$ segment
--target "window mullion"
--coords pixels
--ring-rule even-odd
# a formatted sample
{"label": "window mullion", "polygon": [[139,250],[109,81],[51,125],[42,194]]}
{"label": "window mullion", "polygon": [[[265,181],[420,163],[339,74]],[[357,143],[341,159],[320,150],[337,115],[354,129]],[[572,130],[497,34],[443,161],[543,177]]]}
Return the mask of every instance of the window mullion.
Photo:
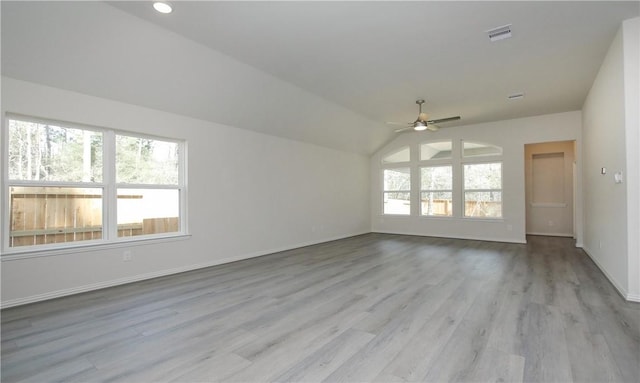
{"label": "window mullion", "polygon": [[106,130],[104,138],[104,156],[103,161],[104,167],[103,171],[105,180],[103,207],[103,223],[104,227],[103,232],[106,240],[112,240],[117,238],[117,200],[116,177],[116,165],[115,132]]}
{"label": "window mullion", "polygon": [[0,196],[2,196],[1,207],[3,213],[2,216],[2,221],[0,224],[2,237],[4,239],[0,245],[3,253],[7,251],[9,247],[9,242],[10,238],[9,234],[10,216],[10,201],[9,176],[8,178],[9,170],[8,160],[9,156],[9,147],[8,140],[9,136],[8,131],[8,120],[7,116],[3,116],[2,121],[2,127],[0,130],[0,142],[1,146],[0,151],[3,159],[1,168],[2,174],[2,183],[0,192]]}

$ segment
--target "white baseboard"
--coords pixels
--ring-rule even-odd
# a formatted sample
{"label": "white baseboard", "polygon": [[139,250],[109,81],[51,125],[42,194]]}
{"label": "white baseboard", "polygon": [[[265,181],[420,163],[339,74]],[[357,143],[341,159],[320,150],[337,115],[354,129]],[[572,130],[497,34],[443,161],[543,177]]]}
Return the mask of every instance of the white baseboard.
{"label": "white baseboard", "polygon": [[521,240],[498,238],[484,237],[462,236],[452,236],[436,234],[415,233],[407,232],[381,231],[373,231],[373,233],[389,234],[406,235],[418,236],[427,237],[442,238],[453,239],[472,240],[492,242],[511,243],[526,244],[526,240]]}
{"label": "white baseboard", "polygon": [[153,272],[112,280],[44,293],[21,298],[12,299],[0,302],[0,309],[8,308],[62,297],[106,288],[135,282],[160,277],[194,270],[233,262],[257,257],[279,252],[337,240],[356,236],[369,233],[367,232],[358,232],[350,234],[337,236],[315,241],[308,241],[300,243],[242,255],[213,260],[209,262],[185,266]]}
{"label": "white baseboard", "polygon": [[631,294],[627,294],[626,298],[628,301],[640,303],[640,294],[633,294],[629,293]]}
{"label": "white baseboard", "polygon": [[595,257],[591,255],[592,253],[589,248],[582,246],[583,250],[596,265],[609,281],[617,291],[625,300],[635,302],[640,302],[640,295],[628,293],[626,289],[617,282],[607,271],[603,266]]}
{"label": "white baseboard", "polygon": [[562,237],[568,237],[573,238],[573,234],[571,233],[548,233],[528,232],[527,235],[543,236]]}

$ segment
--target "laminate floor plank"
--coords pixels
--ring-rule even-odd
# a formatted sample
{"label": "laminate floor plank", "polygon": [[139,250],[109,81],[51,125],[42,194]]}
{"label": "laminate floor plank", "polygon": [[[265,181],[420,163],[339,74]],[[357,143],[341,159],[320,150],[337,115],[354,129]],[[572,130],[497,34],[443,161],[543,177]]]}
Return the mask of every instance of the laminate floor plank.
{"label": "laminate floor plank", "polygon": [[640,382],[640,304],[625,302],[589,257],[568,238],[531,236],[527,245],[372,233],[221,265],[3,310],[1,314],[1,378],[2,382],[340,382],[489,382]]}
{"label": "laminate floor plank", "polygon": [[571,382],[573,378],[564,328],[563,315],[553,306],[530,303],[527,308],[525,318],[527,325],[525,332],[525,344],[524,355],[525,359],[524,382]]}
{"label": "laminate floor plank", "polygon": [[454,286],[457,286],[450,295],[445,295],[446,304],[442,304],[431,316],[416,336],[412,338],[384,369],[383,374],[399,377],[405,381],[421,381],[428,373],[434,360],[439,356],[462,320],[471,307],[480,292],[473,283],[464,283],[464,279],[455,282]]}
{"label": "laminate floor plank", "polygon": [[328,343],[314,353],[303,359],[274,380],[278,382],[318,382],[323,380],[328,376],[347,360],[359,351],[376,336],[373,334],[358,330],[353,329],[349,329],[342,335],[333,339]]}
{"label": "laminate floor plank", "polygon": [[158,380],[176,382],[220,382],[232,375],[249,366],[251,362],[233,353],[226,353],[217,357],[204,356],[192,362],[192,366],[185,368],[177,369],[174,371],[167,372]]}
{"label": "laminate floor plank", "polygon": [[368,315],[366,312],[355,312],[351,310],[343,310],[336,316],[337,320],[333,323],[319,322],[311,326],[298,330],[297,333],[278,340],[277,343],[267,344],[266,348],[257,353],[250,355],[252,363],[240,372],[229,377],[230,381],[240,382],[255,381],[275,381],[278,376],[283,374],[295,364],[300,363],[310,355],[316,352],[333,340],[340,337],[360,320]]}

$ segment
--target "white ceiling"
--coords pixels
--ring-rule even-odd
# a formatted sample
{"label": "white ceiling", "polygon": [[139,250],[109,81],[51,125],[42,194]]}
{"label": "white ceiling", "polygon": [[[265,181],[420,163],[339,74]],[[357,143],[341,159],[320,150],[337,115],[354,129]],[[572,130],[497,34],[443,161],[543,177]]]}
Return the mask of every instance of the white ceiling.
{"label": "white ceiling", "polygon": [[[354,137],[339,137],[353,142],[342,145],[325,136],[338,134],[328,129],[314,136],[297,134],[301,121],[276,128],[222,117],[223,111],[213,116],[192,106],[176,104],[175,96],[162,98],[151,85],[148,94],[136,89],[120,96],[115,89],[107,91],[108,84],[85,80],[73,86],[73,73],[45,75],[42,67],[27,68],[17,60],[6,59],[7,54],[29,60],[27,50],[41,35],[30,38],[22,25],[6,16],[5,7],[13,17],[29,7],[15,4],[8,8],[3,0],[3,75],[46,83],[80,91],[211,120],[346,150],[370,153],[393,136],[393,127],[384,127],[383,121],[413,121],[417,115],[416,98],[426,98],[425,108],[431,119],[460,115],[462,119],[442,126],[455,126],[580,109],[607,50],[622,20],[640,15],[638,2],[271,2],[237,2],[173,1],[174,12],[168,15],[157,14],[148,2],[108,2],[118,9],[256,68],[360,115],[372,128],[353,127]],[[490,43],[485,30],[512,23],[513,38],[495,43]],[[55,28],[75,28],[77,41],[98,22],[92,21],[78,25],[60,20]],[[80,14],[106,20],[112,12],[86,11],[86,4]],[[203,78],[216,69],[196,66],[192,69]],[[509,102],[506,97],[513,92],[525,92],[525,99]],[[149,65],[172,67],[170,63],[150,60]],[[52,10],[29,14],[48,18]],[[79,4],[65,3],[68,9],[80,8]],[[189,96],[195,99],[200,96],[195,89]],[[278,113],[288,113],[284,104]],[[150,71],[148,77],[163,74]],[[347,131],[352,127],[340,126],[340,130]],[[357,137],[367,144],[360,147]],[[128,33],[143,33],[132,29]]]}

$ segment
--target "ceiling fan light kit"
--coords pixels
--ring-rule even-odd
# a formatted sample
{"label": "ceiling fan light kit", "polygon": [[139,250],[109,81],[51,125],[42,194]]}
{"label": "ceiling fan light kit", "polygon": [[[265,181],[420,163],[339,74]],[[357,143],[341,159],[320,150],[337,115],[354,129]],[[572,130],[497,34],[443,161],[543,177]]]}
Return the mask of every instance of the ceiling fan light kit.
{"label": "ceiling fan light kit", "polygon": [[427,129],[427,125],[426,122],[420,121],[418,121],[414,123],[414,127],[412,128],[416,131],[422,131]]}

